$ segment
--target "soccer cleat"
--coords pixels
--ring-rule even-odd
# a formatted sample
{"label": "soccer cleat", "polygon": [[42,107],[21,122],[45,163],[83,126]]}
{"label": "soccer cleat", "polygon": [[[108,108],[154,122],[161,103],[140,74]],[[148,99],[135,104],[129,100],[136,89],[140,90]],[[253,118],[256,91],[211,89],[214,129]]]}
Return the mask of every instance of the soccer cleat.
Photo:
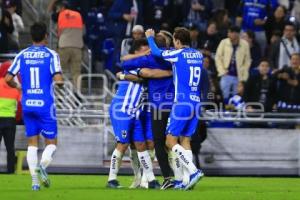
{"label": "soccer cleat", "polygon": [[50,178],[49,180],[48,175],[45,169],[41,166],[39,166],[39,168],[37,170],[38,173],[41,181],[44,187],[49,188],[50,186]]}
{"label": "soccer cleat", "polygon": [[173,181],[169,178],[170,179],[164,179],[164,181],[161,187],[161,190],[164,190],[169,189],[174,187],[174,185]]}
{"label": "soccer cleat", "polygon": [[122,186],[120,186],[119,182],[116,180],[111,180],[110,182],[109,180],[106,187],[108,188],[117,189],[122,188]]}
{"label": "soccer cleat", "polygon": [[32,191],[39,191],[40,190],[40,186],[38,185],[32,185]]}
{"label": "soccer cleat", "polygon": [[148,188],[151,189],[160,189],[161,186],[157,180],[154,180],[148,183]]}
{"label": "soccer cleat", "polygon": [[184,186],[182,181],[180,181],[174,180],[173,185],[174,183],[174,189],[176,190],[180,190],[184,189]]}
{"label": "soccer cleat", "polygon": [[200,180],[204,175],[202,171],[200,170],[198,170],[198,171],[191,175],[190,174],[190,179],[189,183],[185,186],[184,190],[188,190],[194,187]]}

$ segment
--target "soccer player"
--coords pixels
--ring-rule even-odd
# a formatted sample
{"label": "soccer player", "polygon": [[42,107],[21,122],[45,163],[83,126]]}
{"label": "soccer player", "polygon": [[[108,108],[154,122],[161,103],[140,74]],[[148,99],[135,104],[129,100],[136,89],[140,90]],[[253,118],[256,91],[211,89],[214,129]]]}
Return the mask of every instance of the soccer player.
{"label": "soccer player", "polygon": [[[120,184],[117,180],[117,176],[118,172],[121,162],[122,158],[128,147],[132,140],[133,141],[137,150],[139,161],[146,176],[149,184],[149,188],[159,188],[160,186],[153,173],[153,169],[152,164],[149,153],[146,147],[143,128],[141,120],[139,118],[142,110],[141,109],[142,95],[144,91],[144,87],[142,83],[135,82],[124,81],[120,81],[119,87],[109,109],[111,121],[114,131],[117,144],[111,158],[111,162],[109,175],[107,187],[114,188],[120,188]],[[136,53],[146,50],[148,47],[146,40],[137,40],[135,43],[136,47],[135,48]],[[171,72],[166,72],[161,70],[163,75],[170,76]],[[119,79],[124,80],[124,74]]]}
{"label": "soccer player", "polygon": [[[168,155],[166,150],[165,141],[166,137],[165,133],[167,122],[174,99],[174,86],[173,82],[172,77],[155,78],[151,78],[155,73],[155,69],[168,70],[172,70],[172,66],[169,62],[165,61],[161,58],[156,57],[152,55],[142,55],[142,54],[135,58],[132,54],[131,59],[125,60],[122,64],[122,68],[127,71],[134,70],[140,68],[138,76],[142,78],[146,78],[148,91],[148,100],[150,104],[151,109],[151,113],[147,113],[152,119],[150,123],[152,124],[153,133],[156,156],[158,160],[164,181],[162,185],[161,189],[167,189],[173,187],[173,182],[171,179],[171,168],[170,168]],[[156,42],[160,48],[167,48],[167,43],[166,38],[160,33],[155,36]],[[175,177],[180,173],[176,168],[174,164],[176,158],[173,154],[170,160],[173,166]],[[148,69],[144,68],[148,67]]]}
{"label": "soccer player", "polygon": [[[28,140],[27,160],[31,176],[32,176],[32,190],[36,191],[40,189],[38,174],[45,187],[50,187],[50,182],[46,170],[53,158],[53,155],[56,150],[57,140],[57,122],[55,116],[55,109],[53,93],[53,80],[57,83],[62,84],[63,79],[61,69],[59,55],[54,51],[49,49],[45,46],[47,43],[47,28],[45,24],[39,22],[33,24],[30,29],[30,32],[33,43],[33,45],[22,51],[16,56],[13,63],[9,69],[5,79],[8,84],[12,87],[17,88],[22,90],[22,98],[23,118],[25,125],[25,129]],[[38,162],[38,141],[40,133],[44,136],[46,146],[44,150],[39,165]],[[13,78],[20,72],[21,80],[21,86],[14,82]]]}
{"label": "soccer player", "polygon": [[[190,43],[190,34],[188,30],[184,28],[176,28],[173,37],[174,46],[176,50],[160,50],[155,43],[154,38],[155,33],[152,29],[146,30],[146,35],[152,54],[163,58],[173,64],[173,76],[175,87],[175,97],[167,129],[167,136],[166,143],[169,149],[177,155],[184,169],[185,178],[188,174],[189,178],[188,183],[182,184],[182,180],[176,180],[176,189],[181,187],[186,190],[193,188],[203,175],[202,171],[197,169],[193,162],[190,141],[191,135],[194,134],[198,123],[198,118],[200,110],[200,87],[199,87],[203,61],[203,56],[199,51],[189,47]],[[180,138],[180,144],[177,142]]]}

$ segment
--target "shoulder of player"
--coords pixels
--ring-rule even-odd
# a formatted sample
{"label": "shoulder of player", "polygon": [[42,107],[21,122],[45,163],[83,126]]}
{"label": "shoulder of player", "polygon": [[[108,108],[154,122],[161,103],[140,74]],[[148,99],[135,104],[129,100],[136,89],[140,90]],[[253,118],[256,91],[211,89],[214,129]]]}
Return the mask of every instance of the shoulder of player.
{"label": "shoulder of player", "polygon": [[24,54],[24,52],[28,51],[30,48],[31,47],[28,47],[22,50],[17,54],[15,58],[18,58]]}
{"label": "shoulder of player", "polygon": [[162,54],[164,56],[174,56],[181,53],[184,49],[180,49],[176,50],[177,49],[173,49],[169,50],[164,50]]}
{"label": "shoulder of player", "polygon": [[51,56],[54,57],[58,55],[58,53],[56,51],[51,49],[47,47],[45,47],[46,51],[47,51],[51,54],[49,55],[53,55]]}

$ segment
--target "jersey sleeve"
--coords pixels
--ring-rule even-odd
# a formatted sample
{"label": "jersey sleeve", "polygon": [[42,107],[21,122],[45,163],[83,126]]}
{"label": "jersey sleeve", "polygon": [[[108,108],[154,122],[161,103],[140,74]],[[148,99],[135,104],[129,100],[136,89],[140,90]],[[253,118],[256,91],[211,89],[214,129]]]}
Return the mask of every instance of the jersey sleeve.
{"label": "jersey sleeve", "polygon": [[148,60],[146,56],[142,56],[142,57],[131,59],[123,62],[122,64],[122,68],[127,71],[133,70],[141,67],[147,67],[148,63],[148,61],[146,60]]}
{"label": "jersey sleeve", "polygon": [[170,61],[168,62],[173,62],[173,63],[178,61],[178,55],[182,50],[183,49],[175,50],[162,50],[158,48],[155,42],[154,37],[147,37],[148,43],[151,49],[151,53],[156,56],[161,57],[165,60]]}
{"label": "jersey sleeve", "polygon": [[13,62],[9,68],[8,71],[8,73],[14,76],[17,75],[20,70],[21,62],[20,55],[19,55],[17,56],[16,56]]}
{"label": "jersey sleeve", "polygon": [[140,68],[137,68],[137,69],[126,71],[125,69],[124,73],[128,75],[129,74],[133,75],[138,76],[138,75]]}
{"label": "jersey sleeve", "polygon": [[181,49],[177,50],[165,50],[162,52],[162,56],[164,60],[174,63],[178,61],[178,59],[179,53],[183,50]]}
{"label": "jersey sleeve", "polygon": [[162,54],[163,50],[159,49],[155,42],[154,37],[152,36],[150,37],[147,38],[147,39],[149,46],[151,50],[151,53],[156,56],[161,57],[162,57]]}
{"label": "jersey sleeve", "polygon": [[58,73],[62,73],[60,61],[59,55],[55,52],[52,52],[52,56],[50,64],[50,71],[52,75],[54,75]]}

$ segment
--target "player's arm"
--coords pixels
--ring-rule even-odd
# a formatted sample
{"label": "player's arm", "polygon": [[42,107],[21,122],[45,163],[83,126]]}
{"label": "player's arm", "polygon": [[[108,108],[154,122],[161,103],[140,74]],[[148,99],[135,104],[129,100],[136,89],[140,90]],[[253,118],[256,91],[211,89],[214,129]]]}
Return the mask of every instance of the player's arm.
{"label": "player's arm", "polygon": [[145,33],[148,41],[149,46],[151,50],[152,55],[163,58],[165,60],[174,63],[178,61],[178,55],[182,50],[183,49],[173,50],[165,50],[159,49],[155,42],[154,36],[155,34],[153,30],[152,29],[148,29]]}
{"label": "player's arm", "polygon": [[121,72],[118,72],[116,75],[116,77],[120,80],[125,80],[135,82],[141,82],[144,80],[136,75],[130,74],[125,74]]}
{"label": "player's arm", "polygon": [[151,53],[156,56],[161,57],[162,57],[163,50],[159,49],[155,42],[154,38],[155,34],[154,30],[152,29],[148,29],[145,33],[146,36],[148,41],[149,46],[151,50]]}
{"label": "player's arm", "polygon": [[160,78],[171,77],[173,74],[171,70],[152,69],[148,68],[143,68],[139,70],[138,75],[143,78]]}
{"label": "player's arm", "polygon": [[7,75],[6,73],[5,80],[6,82],[10,87],[15,88],[19,90],[21,90],[21,85],[18,83],[14,81],[14,75],[13,75],[9,73]]}
{"label": "player's arm", "polygon": [[60,61],[59,55],[56,53],[51,52],[53,57],[52,61],[51,59],[50,67],[50,71],[52,75],[53,79],[53,80],[58,87],[62,87],[64,85],[62,73]]}
{"label": "player's arm", "polygon": [[126,71],[134,70],[141,67],[142,66],[147,66],[148,64],[148,60],[146,56],[142,56],[144,57],[140,57],[128,60],[123,62],[122,65],[122,69]]}
{"label": "player's arm", "polygon": [[126,61],[132,59],[138,58],[143,56],[151,54],[150,53],[150,49],[148,50],[143,52],[132,54],[128,54],[124,56],[123,55],[120,59],[122,60],[120,61]]}
{"label": "player's arm", "polygon": [[54,73],[53,80],[58,87],[62,87],[64,84],[64,82],[63,77],[61,73],[56,73],[55,75]]}

